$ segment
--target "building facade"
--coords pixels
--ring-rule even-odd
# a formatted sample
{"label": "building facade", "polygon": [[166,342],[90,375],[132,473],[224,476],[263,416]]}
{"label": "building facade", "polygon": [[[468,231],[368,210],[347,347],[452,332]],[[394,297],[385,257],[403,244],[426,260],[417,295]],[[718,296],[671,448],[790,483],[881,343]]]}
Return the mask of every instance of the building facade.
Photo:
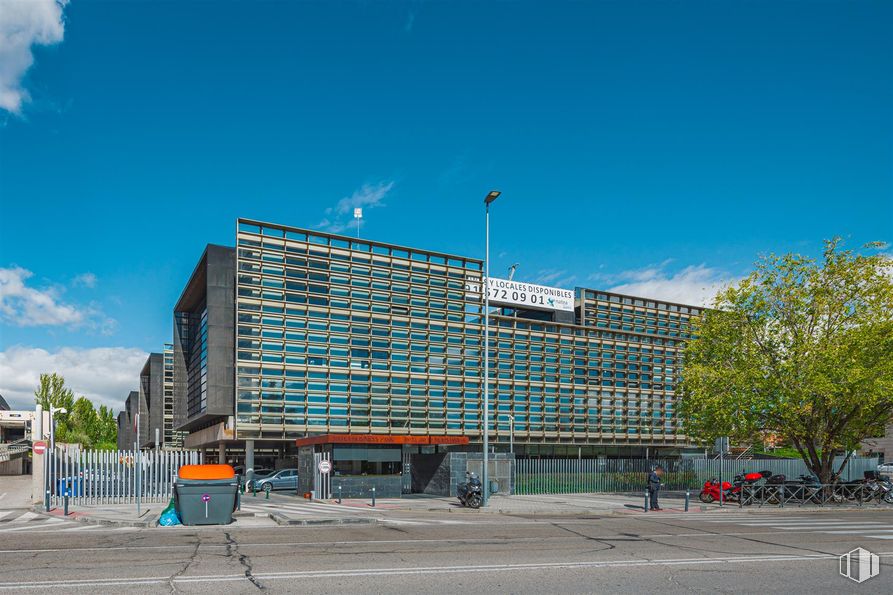
{"label": "building facade", "polygon": [[[242,219],[237,222],[236,249],[208,245],[174,310],[174,357],[175,425],[186,433],[185,446],[217,449],[221,459],[241,461],[259,448],[276,457],[292,457],[295,445],[349,440],[352,445],[392,443],[444,445],[453,450],[479,449],[482,438],[483,352],[483,262],[478,259]],[[501,452],[512,442],[517,456],[671,456],[692,445],[677,422],[675,387],[679,377],[680,351],[701,308],[584,288],[564,290],[491,279],[485,288],[490,292],[490,441]]]}

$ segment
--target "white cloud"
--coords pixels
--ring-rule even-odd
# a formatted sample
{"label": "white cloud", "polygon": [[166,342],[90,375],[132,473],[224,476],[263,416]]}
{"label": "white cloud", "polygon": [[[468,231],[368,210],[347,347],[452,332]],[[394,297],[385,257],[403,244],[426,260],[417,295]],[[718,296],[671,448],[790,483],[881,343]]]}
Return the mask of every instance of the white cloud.
{"label": "white cloud", "polygon": [[722,287],[738,280],[735,276],[725,271],[703,265],[689,266],[675,273],[669,273],[664,269],[670,261],[666,261],[660,265],[631,270],[609,277],[613,282],[626,281],[610,287],[608,291],[642,297],[660,299],[679,303],[703,306],[709,306],[713,298]]}
{"label": "white cloud", "polygon": [[129,391],[138,389],[139,383],[139,374],[149,354],[140,349],[119,347],[99,348],[62,348],[52,353],[40,348],[14,346],[0,353],[0,392],[13,409],[32,409],[34,405],[34,390],[39,386],[39,374],[56,372],[65,378],[66,386],[72,389],[76,396],[84,395],[92,400],[97,407],[102,404],[110,406],[116,411],[120,410]]}
{"label": "white cloud", "polygon": [[96,287],[97,279],[96,275],[90,272],[86,272],[75,277],[72,282],[74,286],[80,286],[88,288],[92,288]]}
{"label": "white cloud", "polygon": [[538,284],[563,288],[573,287],[576,280],[576,275],[570,274],[565,270],[561,269],[540,269],[531,282]]}
{"label": "white cloud", "polygon": [[0,0],[0,108],[16,114],[21,113],[22,102],[29,100],[29,94],[22,84],[23,77],[35,60],[31,49],[33,45],[51,45],[61,42],[64,36],[63,9],[69,0]]}
{"label": "white cloud", "polygon": [[325,218],[314,227],[332,233],[341,233],[350,228],[356,226],[353,217],[353,210],[358,207],[364,209],[364,217],[367,210],[379,207],[385,206],[382,201],[394,185],[393,181],[373,185],[365,184],[350,196],[340,199],[335,206],[325,209]]}
{"label": "white cloud", "polygon": [[33,272],[20,267],[0,268],[0,320],[9,324],[22,327],[41,326],[65,326],[71,328],[86,328],[101,331],[104,335],[114,331],[117,322],[105,316],[95,304],[82,307],[63,302],[61,298],[61,290],[52,286],[39,289],[28,286],[27,280],[33,276]]}

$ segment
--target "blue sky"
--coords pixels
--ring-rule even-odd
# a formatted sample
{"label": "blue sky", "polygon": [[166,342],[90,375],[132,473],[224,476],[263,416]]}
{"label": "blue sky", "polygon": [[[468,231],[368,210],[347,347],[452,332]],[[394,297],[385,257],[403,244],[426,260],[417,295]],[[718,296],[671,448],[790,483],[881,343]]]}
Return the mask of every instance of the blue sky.
{"label": "blue sky", "polygon": [[822,239],[842,234],[852,246],[893,238],[893,51],[891,2],[507,2],[494,3],[398,2],[123,2],[4,0],[0,32],[23,32],[0,50],[0,392],[23,404],[43,369],[61,370],[80,393],[117,405],[135,383],[142,358],[171,337],[171,308],[206,242],[232,244],[236,216],[337,231],[350,221],[349,205],[365,204],[364,237],[480,257],[483,252],[483,196],[493,187],[504,193],[493,208],[492,245],[494,275],[519,262],[517,278],[557,285],[614,288],[685,301],[703,301],[717,284],[744,276],[759,253],[797,251],[817,255]]}

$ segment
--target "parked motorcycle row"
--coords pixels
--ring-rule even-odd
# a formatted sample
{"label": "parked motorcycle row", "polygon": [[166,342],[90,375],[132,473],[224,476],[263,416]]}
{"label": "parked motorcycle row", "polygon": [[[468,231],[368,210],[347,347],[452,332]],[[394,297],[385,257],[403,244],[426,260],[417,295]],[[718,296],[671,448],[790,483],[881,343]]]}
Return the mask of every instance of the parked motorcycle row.
{"label": "parked motorcycle row", "polygon": [[811,502],[816,504],[854,502],[860,503],[875,501],[893,504],[893,483],[888,475],[881,475],[874,471],[865,471],[863,479],[837,483],[832,485],[822,485],[817,477],[811,474],[801,475],[794,479],[788,479],[784,474],[774,474],[770,471],[752,472],[743,472],[735,475],[732,482],[723,481],[721,493],[719,479],[713,478],[704,483],[698,499],[705,503],[711,503],[720,500],[720,492],[724,502],[734,502],[746,504],[759,503],[778,504],[784,502],[804,503]]}

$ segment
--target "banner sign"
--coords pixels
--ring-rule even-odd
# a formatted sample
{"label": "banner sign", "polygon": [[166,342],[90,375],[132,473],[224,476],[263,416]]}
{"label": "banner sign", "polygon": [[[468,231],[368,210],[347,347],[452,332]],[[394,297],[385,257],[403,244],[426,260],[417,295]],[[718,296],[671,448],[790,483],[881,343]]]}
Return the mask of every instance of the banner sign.
{"label": "banner sign", "polygon": [[[574,291],[529,283],[491,277],[488,279],[489,299],[492,304],[514,307],[569,311],[574,312]],[[479,287],[475,284],[469,284],[466,288],[468,292],[479,293]]]}

